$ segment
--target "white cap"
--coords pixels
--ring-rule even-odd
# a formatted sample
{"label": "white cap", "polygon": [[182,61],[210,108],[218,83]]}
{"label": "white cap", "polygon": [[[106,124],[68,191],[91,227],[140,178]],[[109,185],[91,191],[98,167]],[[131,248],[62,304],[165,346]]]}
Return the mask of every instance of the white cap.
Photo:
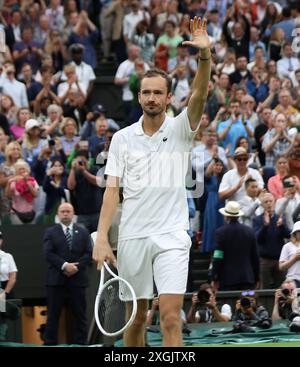
{"label": "white cap", "polygon": [[294,232],[300,231],[300,221],[298,221],[294,223],[293,228],[291,234],[296,233]]}
{"label": "white cap", "polygon": [[27,119],[25,126],[25,130],[26,132],[30,130],[35,127],[40,127],[40,123],[37,120],[33,119],[29,119],[28,121]]}

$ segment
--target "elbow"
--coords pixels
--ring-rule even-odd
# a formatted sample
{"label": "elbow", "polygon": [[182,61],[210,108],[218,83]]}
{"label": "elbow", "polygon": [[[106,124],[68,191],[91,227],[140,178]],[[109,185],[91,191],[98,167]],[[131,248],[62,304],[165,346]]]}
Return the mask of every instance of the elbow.
{"label": "elbow", "polygon": [[219,192],[219,199],[223,201],[227,199],[227,196],[225,192]]}

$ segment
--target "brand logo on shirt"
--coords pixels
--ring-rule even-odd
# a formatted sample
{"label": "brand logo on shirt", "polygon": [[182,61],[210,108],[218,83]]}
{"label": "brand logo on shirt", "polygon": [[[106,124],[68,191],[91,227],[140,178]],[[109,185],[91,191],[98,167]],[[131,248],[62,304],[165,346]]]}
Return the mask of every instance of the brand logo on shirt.
{"label": "brand logo on shirt", "polygon": [[166,137],[164,137],[163,140],[163,142],[166,142],[168,138]]}

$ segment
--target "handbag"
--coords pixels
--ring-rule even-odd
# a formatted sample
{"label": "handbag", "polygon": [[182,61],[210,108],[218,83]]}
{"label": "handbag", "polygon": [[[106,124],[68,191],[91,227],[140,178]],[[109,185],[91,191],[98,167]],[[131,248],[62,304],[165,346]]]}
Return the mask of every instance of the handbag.
{"label": "handbag", "polygon": [[33,210],[29,212],[20,212],[13,208],[12,209],[16,214],[22,223],[25,223],[23,224],[29,223],[34,219],[35,215],[36,214],[34,210]]}

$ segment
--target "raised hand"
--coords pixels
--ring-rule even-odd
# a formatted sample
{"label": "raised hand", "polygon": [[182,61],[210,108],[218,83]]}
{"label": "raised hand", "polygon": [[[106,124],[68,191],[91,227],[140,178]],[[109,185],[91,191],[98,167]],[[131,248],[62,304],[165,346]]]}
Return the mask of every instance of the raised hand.
{"label": "raised hand", "polygon": [[210,43],[209,38],[207,32],[207,20],[205,19],[202,21],[200,17],[195,16],[194,19],[190,19],[190,28],[192,37],[192,41],[184,41],[183,44],[189,46],[200,49],[206,49],[210,47]]}

